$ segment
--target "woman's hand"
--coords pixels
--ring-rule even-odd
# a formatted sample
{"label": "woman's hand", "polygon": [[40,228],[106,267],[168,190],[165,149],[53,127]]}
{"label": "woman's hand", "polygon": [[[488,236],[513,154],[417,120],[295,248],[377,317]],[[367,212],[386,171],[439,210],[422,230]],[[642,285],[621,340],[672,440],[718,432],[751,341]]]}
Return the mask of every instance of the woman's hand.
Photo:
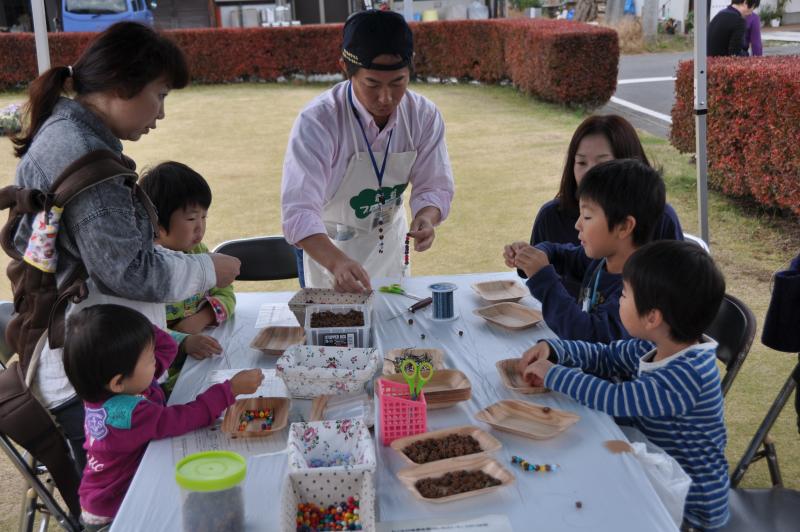
{"label": "woman's hand", "polygon": [[240,272],[241,263],[238,258],[227,255],[216,253],[209,253],[214,266],[216,277],[216,287],[223,288],[231,285]]}

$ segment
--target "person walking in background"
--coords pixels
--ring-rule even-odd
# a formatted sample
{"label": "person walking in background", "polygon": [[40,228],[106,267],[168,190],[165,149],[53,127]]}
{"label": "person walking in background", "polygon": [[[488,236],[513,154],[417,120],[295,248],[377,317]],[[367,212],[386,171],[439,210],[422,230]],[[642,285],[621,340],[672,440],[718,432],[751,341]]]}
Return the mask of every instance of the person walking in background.
{"label": "person walking in background", "polygon": [[708,57],[719,56],[741,56],[747,54],[743,49],[746,24],[745,21],[760,4],[760,0],[733,0],[731,5],[718,13],[708,25],[707,52]]}
{"label": "person walking in background", "polygon": [[759,56],[763,55],[762,41],[760,28],[761,24],[760,16],[757,13],[753,12],[745,19],[745,29],[743,47],[744,55]]}

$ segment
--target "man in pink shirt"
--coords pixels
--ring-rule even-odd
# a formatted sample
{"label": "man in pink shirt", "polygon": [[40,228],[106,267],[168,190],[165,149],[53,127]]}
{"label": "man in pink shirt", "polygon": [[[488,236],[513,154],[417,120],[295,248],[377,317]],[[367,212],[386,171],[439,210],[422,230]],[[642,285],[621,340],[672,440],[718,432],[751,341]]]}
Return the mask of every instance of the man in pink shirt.
{"label": "man in pink shirt", "polygon": [[[413,58],[413,37],[402,15],[393,12],[370,10],[355,13],[345,23],[341,65],[348,78],[316,98],[299,115],[292,129],[284,163],[282,186],[282,224],[286,240],[302,250],[305,286],[332,287],[339,291],[356,292],[371,290],[371,277],[399,278],[408,273],[408,237],[414,240],[414,250],[420,252],[429,249],[435,237],[435,227],[447,217],[454,193],[453,177],[444,137],[444,125],[437,107],[426,98],[408,90]],[[405,217],[404,194],[410,184],[411,226]]]}

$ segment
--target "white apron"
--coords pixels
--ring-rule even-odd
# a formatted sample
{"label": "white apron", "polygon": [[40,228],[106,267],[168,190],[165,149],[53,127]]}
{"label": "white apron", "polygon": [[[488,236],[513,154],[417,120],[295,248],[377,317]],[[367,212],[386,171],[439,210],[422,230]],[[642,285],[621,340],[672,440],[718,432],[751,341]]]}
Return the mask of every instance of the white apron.
{"label": "white apron", "polygon": [[[417,155],[417,150],[390,153],[386,162],[381,186],[379,187],[376,169],[368,151],[358,151],[351,157],[343,180],[333,197],[323,208],[322,217],[328,235],[335,246],[365,269],[371,278],[386,277],[399,279],[404,273],[404,248],[408,225],[402,195],[408,185],[410,174]],[[333,288],[334,278],[330,272],[310,257],[309,253],[304,253],[304,264],[305,286],[317,288]],[[397,107],[399,115],[394,132],[402,122],[410,145],[413,146],[408,119],[401,105]],[[359,145],[356,120],[353,115],[355,111],[352,107],[348,115],[355,146]],[[386,152],[373,153],[377,167],[382,168],[392,139],[390,135]],[[383,253],[379,252],[381,242],[378,221],[383,219]],[[380,192],[384,194],[384,206],[379,202]]]}

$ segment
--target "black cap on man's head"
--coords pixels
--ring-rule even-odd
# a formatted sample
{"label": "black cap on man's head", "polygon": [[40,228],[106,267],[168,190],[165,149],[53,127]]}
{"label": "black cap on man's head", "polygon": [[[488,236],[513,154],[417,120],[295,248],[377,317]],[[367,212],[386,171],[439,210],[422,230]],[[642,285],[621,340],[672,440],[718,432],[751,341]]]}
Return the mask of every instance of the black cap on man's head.
{"label": "black cap on man's head", "polygon": [[[342,53],[343,59],[349,63],[366,69],[391,71],[396,70],[409,66],[413,57],[413,38],[411,30],[402,15],[391,11],[367,10],[355,13],[348,18],[344,26]],[[401,61],[391,65],[373,64],[374,58],[384,54],[400,56]]]}

